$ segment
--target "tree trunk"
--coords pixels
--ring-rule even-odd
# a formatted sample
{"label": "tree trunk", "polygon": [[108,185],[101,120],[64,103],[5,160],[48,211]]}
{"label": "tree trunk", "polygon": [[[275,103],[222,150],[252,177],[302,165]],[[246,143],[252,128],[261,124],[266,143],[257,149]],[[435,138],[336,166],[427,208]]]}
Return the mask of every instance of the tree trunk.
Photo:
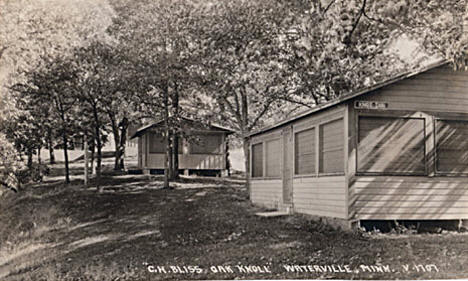
{"label": "tree trunk", "polygon": [[177,133],[176,132],[173,136],[173,170],[174,168],[173,174],[173,178],[175,179],[179,179],[179,161],[178,157],[179,153],[179,141],[180,141],[179,137]]}
{"label": "tree trunk", "polygon": [[39,146],[37,150],[38,155],[37,156],[38,163],[39,177],[40,182],[42,182],[42,166],[41,151],[41,147]]}
{"label": "tree trunk", "polygon": [[55,164],[55,158],[53,145],[52,138],[52,134],[50,129],[49,131],[48,137],[48,141],[49,159],[49,163],[51,164]]}
{"label": "tree trunk", "polygon": [[169,129],[169,139],[168,137],[169,145],[169,151],[168,155],[169,165],[169,180],[174,180],[174,165],[173,150],[174,152],[173,145],[173,130],[171,129]]}
{"label": "tree trunk", "polygon": [[[178,128],[174,129],[173,130],[173,166],[172,177],[175,179],[179,179],[179,161],[178,157],[179,151],[179,133]],[[178,116],[179,118],[179,94],[178,87],[177,83],[174,83],[174,87],[172,103],[173,114],[177,121],[178,122],[179,121]]]}
{"label": "tree trunk", "polygon": [[28,169],[31,169],[32,168],[33,160],[33,150],[31,149],[27,149],[27,165]]}
{"label": "tree trunk", "polygon": [[119,164],[121,156],[120,153],[120,135],[118,125],[116,122],[114,117],[109,114],[110,117],[112,130],[114,139],[115,153],[114,170],[120,170],[120,168]]}
{"label": "tree trunk", "polygon": [[166,85],[164,90],[163,92],[164,98],[163,96],[164,102],[164,127],[165,133],[166,147],[166,151],[164,161],[164,184],[163,188],[167,188],[168,189],[170,188],[169,183],[169,173],[170,169],[169,164],[169,160],[171,156],[170,138],[169,131],[169,104],[168,89],[168,85]]}
{"label": "tree trunk", "polygon": [[65,181],[67,184],[70,183],[70,175],[69,168],[68,149],[68,142],[66,134],[64,129],[64,132],[62,133],[63,145],[64,154],[65,164]]}
{"label": "tree trunk", "polygon": [[96,143],[97,152],[96,167],[96,176],[97,182],[96,180],[98,191],[98,192],[102,192],[103,191],[100,186],[101,171],[102,151],[102,146],[100,132],[98,131],[100,131],[98,126],[96,126],[96,136],[97,134]]}
{"label": "tree trunk", "polygon": [[101,136],[100,129],[100,125],[99,118],[97,110],[96,105],[93,106],[93,111],[95,127],[96,144],[97,150],[96,174],[96,181],[98,193],[103,191],[100,185],[101,171],[102,150]]}
{"label": "tree trunk", "polygon": [[88,163],[88,143],[87,136],[88,135],[84,134],[84,139],[83,143],[84,149],[83,147],[84,153],[84,186],[87,187],[88,187],[89,176]]}
{"label": "tree trunk", "polygon": [[95,174],[95,162],[94,164],[95,158],[95,144],[93,139],[91,150],[91,163],[90,168],[92,176],[93,175]]}
{"label": "tree trunk", "polygon": [[118,164],[119,164],[120,171],[125,169],[124,161],[126,144],[127,136],[127,132],[129,124],[128,119],[125,117],[124,117],[121,122],[119,128],[120,126],[120,132],[119,155],[120,159]]}
{"label": "tree trunk", "polygon": [[[242,124],[241,128],[242,136],[244,136],[248,131],[248,123],[249,119],[248,103],[247,94],[245,90],[241,92],[241,114]],[[250,197],[250,162],[250,157],[249,144],[248,139],[244,138],[243,141],[243,145],[245,161],[246,175],[246,185],[247,195],[250,200]]]}
{"label": "tree trunk", "polygon": [[243,149],[244,155],[245,161],[244,159],[245,167],[245,175],[247,194],[249,200],[250,198],[250,193],[251,195],[250,188],[250,154],[249,143],[248,139],[244,138],[243,141]]}

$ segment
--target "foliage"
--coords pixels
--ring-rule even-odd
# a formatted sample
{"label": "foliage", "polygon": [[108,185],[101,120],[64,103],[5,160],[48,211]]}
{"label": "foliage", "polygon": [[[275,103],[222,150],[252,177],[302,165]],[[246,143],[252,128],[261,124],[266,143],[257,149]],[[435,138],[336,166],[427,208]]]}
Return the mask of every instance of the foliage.
{"label": "foliage", "polygon": [[80,46],[90,38],[108,39],[105,31],[114,13],[105,0],[94,1],[86,0],[71,1],[55,0],[14,0],[0,1],[0,38],[2,54],[2,67],[10,72],[16,72],[18,68],[25,70],[33,69],[44,57],[53,57],[66,55],[74,48]]}
{"label": "foliage", "polygon": [[[35,119],[30,121],[31,126],[36,129],[39,135],[43,135],[47,133],[45,128],[54,128],[61,141],[61,145],[64,150],[66,173],[66,181],[69,182],[68,155],[68,151],[69,141],[76,131],[78,124],[81,120],[80,110],[76,105],[76,98],[74,93],[77,89],[75,84],[77,75],[69,61],[57,58],[46,61],[43,61],[39,67],[33,70],[26,72],[27,82],[14,85],[12,89],[18,92],[17,101],[20,104],[25,104],[25,108]],[[19,124],[14,122],[13,131],[17,128]],[[28,139],[28,134],[21,137]],[[34,127],[34,124],[39,124],[39,126]]]}
{"label": "foliage", "polygon": [[8,140],[4,134],[0,132],[0,184],[2,188],[6,188],[16,190],[19,188],[19,181],[16,175],[23,167],[22,161],[18,158],[18,154],[13,145]]}
{"label": "foliage", "polygon": [[[346,1],[338,0],[325,3],[321,1],[310,1],[286,20],[290,23],[290,28],[285,36],[285,47],[287,51],[287,59],[293,71],[292,80],[294,91],[297,96],[311,98],[315,105],[335,98],[356,89],[367,87],[377,82],[387,78],[402,70],[406,65],[398,59],[396,55],[388,52],[389,43],[396,37],[396,31],[386,25],[378,24],[363,16],[363,9],[368,8],[365,1]],[[372,1],[373,6],[377,5],[377,1]]]}
{"label": "foliage", "polygon": [[404,34],[416,41],[420,49],[429,56],[436,56],[444,58],[452,62],[455,68],[466,68],[467,62],[467,49],[468,43],[466,20],[468,14],[466,10],[466,1],[456,0],[448,0],[436,1],[432,0],[426,1],[390,0],[392,1],[373,1],[363,2],[363,7],[365,4],[365,12],[363,15],[366,19],[380,26],[392,29],[399,34]]}
{"label": "foliage", "polygon": [[220,1],[210,7],[210,15],[203,27],[204,59],[200,71],[200,79],[204,88],[203,92],[212,99],[211,107],[204,97],[198,99],[198,107],[210,106],[208,110],[210,117],[217,119],[235,129],[242,135],[261,125],[261,121],[269,118],[274,108],[280,106],[281,102],[288,99],[287,79],[290,74],[289,70],[284,63],[284,57],[280,45],[281,35],[285,27],[283,23],[284,17],[288,15],[288,6],[278,1]]}

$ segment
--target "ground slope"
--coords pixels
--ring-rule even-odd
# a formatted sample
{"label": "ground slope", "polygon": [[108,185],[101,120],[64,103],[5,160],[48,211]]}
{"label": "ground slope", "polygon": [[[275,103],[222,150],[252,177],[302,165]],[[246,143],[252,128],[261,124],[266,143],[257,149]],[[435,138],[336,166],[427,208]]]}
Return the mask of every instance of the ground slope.
{"label": "ground slope", "polygon": [[190,279],[318,279],[436,279],[468,277],[468,234],[454,232],[434,234],[392,235],[353,233],[338,231],[299,215],[275,218],[260,218],[253,214],[259,210],[248,202],[242,180],[186,178],[174,184],[174,190],[162,190],[160,179],[141,176],[114,176],[105,179],[105,193],[96,193],[95,189],[85,189],[77,180],[69,186],[53,181],[27,188],[17,195],[11,194],[0,200],[0,280],[159,280]]}

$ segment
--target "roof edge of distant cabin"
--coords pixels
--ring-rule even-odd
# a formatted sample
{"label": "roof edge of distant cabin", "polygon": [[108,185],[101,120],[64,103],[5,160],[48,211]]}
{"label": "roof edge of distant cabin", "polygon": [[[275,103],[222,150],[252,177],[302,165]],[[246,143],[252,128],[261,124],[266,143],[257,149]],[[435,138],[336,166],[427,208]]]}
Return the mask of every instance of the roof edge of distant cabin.
{"label": "roof edge of distant cabin", "polygon": [[445,59],[441,59],[424,67],[398,75],[366,88],[345,94],[338,98],[325,103],[319,105],[293,116],[285,119],[273,125],[267,126],[259,129],[250,133],[244,135],[243,138],[248,138],[283,126],[321,111],[338,105],[357,97],[379,89],[397,82],[414,76],[436,68],[444,65],[449,63],[449,61]]}
{"label": "roof edge of distant cabin", "polygon": [[[137,129],[137,131],[129,138],[132,139],[138,137],[145,133],[148,129],[156,127],[159,127],[157,126],[165,120],[162,119],[157,121],[156,121],[141,127]],[[217,124],[211,123],[205,125],[210,128],[215,128],[219,130],[220,131],[226,132],[227,134],[231,134],[235,133],[235,131]],[[199,124],[204,125],[206,124],[203,124],[199,121],[188,118],[182,117],[181,119],[185,120],[185,121],[201,123]]]}

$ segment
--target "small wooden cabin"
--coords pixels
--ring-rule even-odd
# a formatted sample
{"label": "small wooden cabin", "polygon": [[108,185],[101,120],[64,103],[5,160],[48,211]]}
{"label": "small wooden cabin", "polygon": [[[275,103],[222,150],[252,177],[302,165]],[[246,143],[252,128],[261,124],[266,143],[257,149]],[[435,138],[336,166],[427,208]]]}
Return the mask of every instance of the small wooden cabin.
{"label": "small wooden cabin", "polygon": [[337,100],[324,104],[290,119],[252,133],[248,136],[251,150],[250,197],[255,204],[328,218],[350,226],[363,220],[468,220],[468,72],[455,71],[445,62],[439,62],[418,72],[407,73],[366,90],[346,95]]}
{"label": "small wooden cabin", "polygon": [[[227,174],[229,168],[227,136],[234,132],[230,130],[216,125],[206,125],[196,121],[184,118],[182,127],[186,137],[182,137],[179,141],[179,169],[187,175],[191,174],[210,175],[220,175]],[[138,167],[145,173],[163,173],[166,148],[166,143],[162,133],[163,121],[159,121],[140,128],[133,134],[132,139],[138,137]]]}

